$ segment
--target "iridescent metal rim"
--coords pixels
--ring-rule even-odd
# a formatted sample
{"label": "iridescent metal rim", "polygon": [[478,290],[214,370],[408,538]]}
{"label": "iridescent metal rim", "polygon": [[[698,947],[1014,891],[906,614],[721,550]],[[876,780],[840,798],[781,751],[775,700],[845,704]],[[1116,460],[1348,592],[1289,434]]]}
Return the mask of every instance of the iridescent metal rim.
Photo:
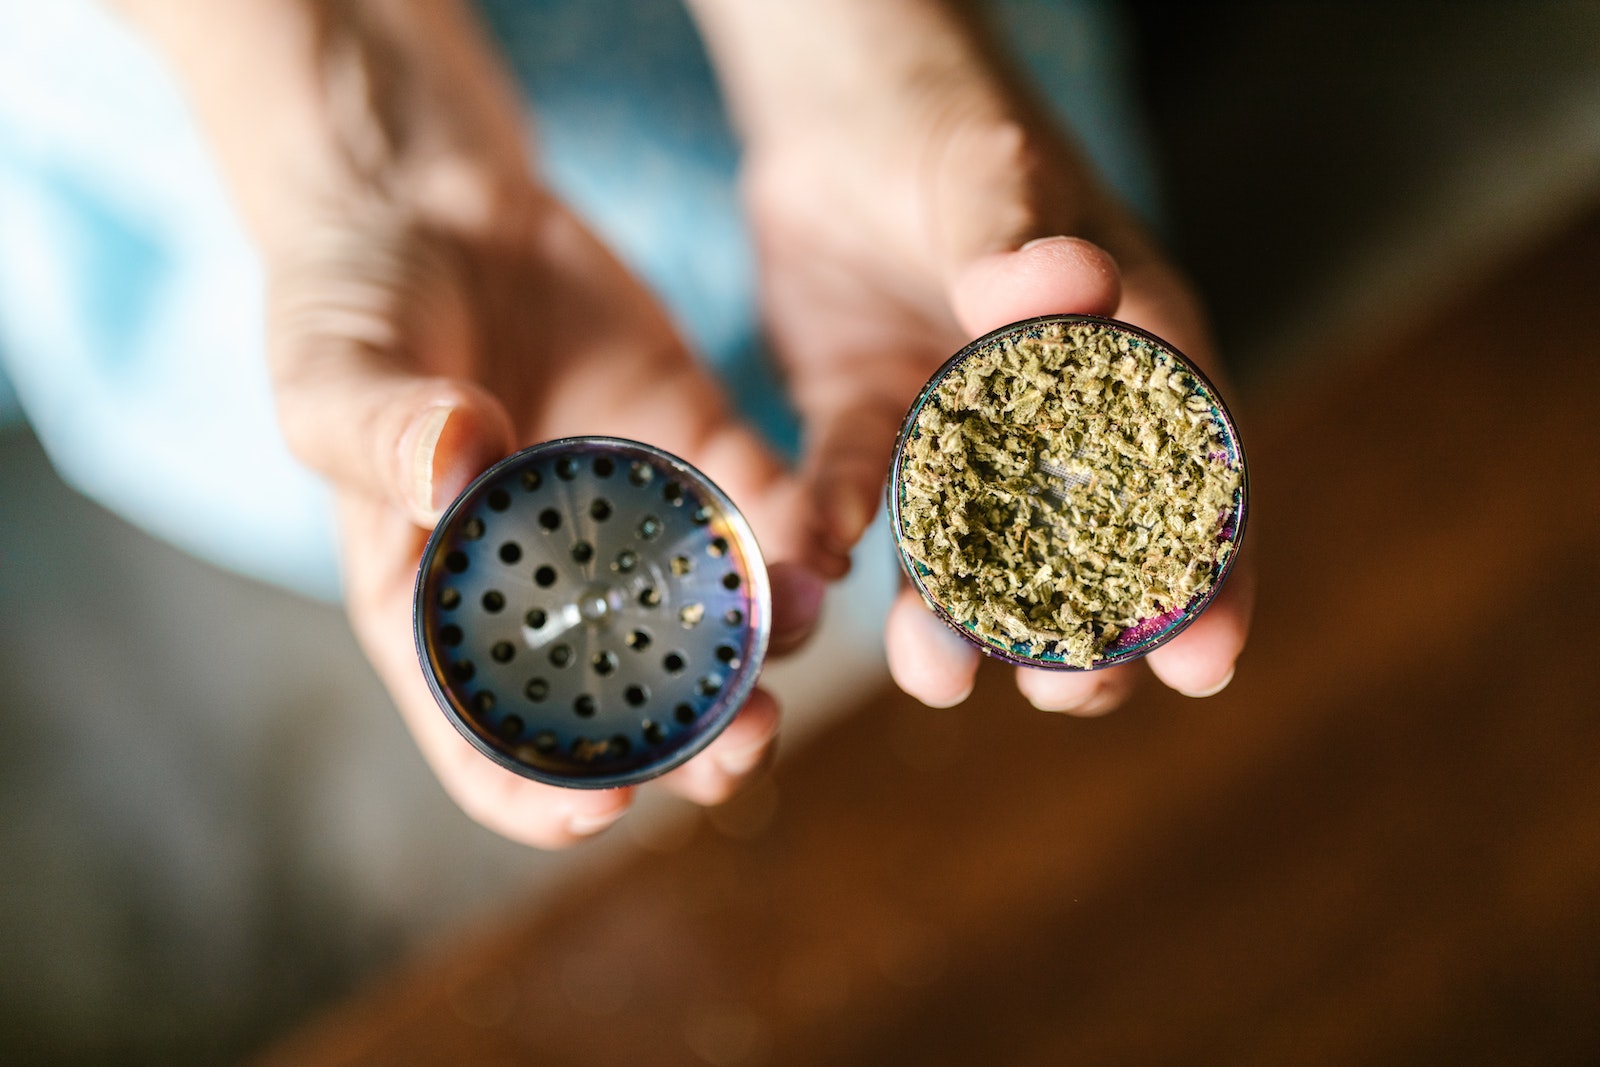
{"label": "iridescent metal rim", "polygon": [[766,569],[750,525],[723,491],[687,462],[657,448],[621,438],[577,437],[552,441],[518,452],[485,471],[447,509],[424,548],[414,590],[414,637],[422,671],[440,708],[462,735],[490,760],[522,776],[563,787],[608,788],[634,784],[667,772],[705,748],[737,714],[755,686],[771,630],[771,598]]}
{"label": "iridescent metal rim", "polygon": [[[1177,636],[1201,615],[1221,590],[1231,572],[1243,540],[1248,513],[1249,481],[1247,461],[1235,422],[1216,387],[1194,362],[1166,341],[1135,326],[1114,319],[1082,315],[1039,316],[1006,325],[972,341],[943,364],[927,382],[905,416],[898,438],[886,495],[893,530],[903,569],[925,602],[946,625],[987,655],[1018,666],[1074,672],[1102,669],[1141,658]],[[1219,537],[1231,537],[1235,548],[1218,566],[1209,587],[1183,607],[1158,618],[1143,621],[1126,631],[1103,657],[1087,668],[1062,662],[1058,656],[1038,657],[992,643],[974,633],[964,621],[955,618],[925,585],[925,570],[911,559],[905,547],[901,511],[903,488],[901,483],[907,443],[915,433],[919,412],[945,377],[967,359],[1005,338],[1038,335],[1045,326],[1056,325],[1088,325],[1125,333],[1165,353],[1197,381],[1212,403],[1212,415],[1220,427],[1230,463],[1240,471],[1240,486],[1235,495],[1233,509]]]}

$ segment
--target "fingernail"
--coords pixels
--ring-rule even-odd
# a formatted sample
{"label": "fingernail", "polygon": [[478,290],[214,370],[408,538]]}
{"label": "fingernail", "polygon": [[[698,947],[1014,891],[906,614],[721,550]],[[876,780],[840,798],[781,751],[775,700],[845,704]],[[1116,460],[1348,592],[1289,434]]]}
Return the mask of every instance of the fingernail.
{"label": "fingernail", "polygon": [[926,707],[938,709],[946,709],[955,707],[965,702],[971,695],[975,686],[975,679],[956,695],[946,700],[931,700],[926,697],[918,697]]}
{"label": "fingernail", "polygon": [[782,629],[772,633],[772,643],[780,648],[810,632],[817,620],[826,591],[826,582],[807,568],[792,563],[773,567],[770,573],[775,613],[784,620]]}
{"label": "fingernail", "polygon": [[627,808],[617,808],[609,811],[590,813],[579,812],[570,817],[567,826],[568,830],[573,836],[582,837],[590,836],[615,823],[625,812]]}
{"label": "fingernail", "polygon": [[1074,709],[1070,709],[1070,713],[1082,717],[1095,717],[1112,711],[1122,702],[1124,694],[1114,687],[1103,687],[1095,692],[1091,697]]}
{"label": "fingernail", "polygon": [[1178,690],[1185,695],[1194,698],[1206,698],[1217,694],[1227,687],[1233,679],[1237,667],[1230,667],[1228,673],[1216,684],[1208,689],[1201,691]]}
{"label": "fingernail", "polygon": [[1053,235],[1029,240],[1020,247],[1019,251],[1027,251],[1039,245],[1047,243],[1062,241],[1068,239],[1065,235]]}
{"label": "fingernail", "polygon": [[1103,688],[1080,675],[1057,675],[1024,669],[1025,673],[1018,673],[1018,687],[1032,706],[1038,710],[1051,713],[1078,713],[1103,692]]}
{"label": "fingernail", "polygon": [[412,454],[410,477],[410,488],[413,505],[420,515],[437,516],[443,507],[435,501],[435,462],[439,440],[454,410],[449,407],[434,407],[425,412],[419,422]]}
{"label": "fingernail", "polygon": [[716,758],[717,767],[731,777],[740,777],[752,771],[766,755],[776,734],[767,735],[758,741],[743,747],[719,753]]}
{"label": "fingernail", "polygon": [[1089,709],[1093,698],[1092,694],[1088,696],[1079,695],[1066,699],[1053,699],[1027,694],[1027,698],[1034,708],[1040,711],[1056,714],[1075,713],[1083,713]]}

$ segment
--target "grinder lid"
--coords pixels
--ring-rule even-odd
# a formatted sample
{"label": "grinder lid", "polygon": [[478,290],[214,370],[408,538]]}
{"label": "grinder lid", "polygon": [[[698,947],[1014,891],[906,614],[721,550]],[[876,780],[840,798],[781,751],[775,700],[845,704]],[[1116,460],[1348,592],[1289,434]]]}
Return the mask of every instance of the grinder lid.
{"label": "grinder lid", "polygon": [[528,778],[566,787],[605,788],[634,784],[669,771],[701,750],[731,721],[755,685],[770,635],[771,603],[766,569],[750,526],[725,493],[689,463],[647,444],[610,437],[573,437],[539,444],[508,457],[480,475],[446,511],[425,547],[414,592],[415,642],[425,676],[443,712],[470,742],[495,762]]}

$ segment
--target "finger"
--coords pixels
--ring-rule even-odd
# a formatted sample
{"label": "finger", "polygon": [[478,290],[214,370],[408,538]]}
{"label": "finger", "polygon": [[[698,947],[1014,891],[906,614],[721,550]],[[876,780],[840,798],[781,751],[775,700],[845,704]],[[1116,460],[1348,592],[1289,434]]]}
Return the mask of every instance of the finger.
{"label": "finger", "polygon": [[[473,747],[446,721],[436,706],[424,710],[431,713],[430,726],[412,732],[441,785],[463,811],[482,826],[513,841],[543,849],[562,849],[598,833],[618,821],[632,805],[632,788],[599,790],[569,789],[532,781],[497,765]],[[396,695],[403,713],[408,708]]]}
{"label": "finger", "polygon": [[814,630],[819,619],[826,588],[824,580],[809,569],[793,563],[776,563],[769,570],[773,608],[773,621],[769,643],[769,654],[783,655],[795,650],[807,640]]}
{"label": "finger", "polygon": [[1035,707],[1044,711],[1069,713],[1080,716],[1097,716],[1114,709],[1125,701],[1135,685],[1136,675],[1126,666],[1079,672],[1049,671],[1031,668],[1018,668],[1017,687]]}
{"label": "finger", "polygon": [[340,368],[327,367],[308,372],[290,372],[280,376],[277,394],[279,421],[293,454],[342,488],[386,501],[417,524],[432,527],[445,507],[479,472],[515,448],[511,422],[502,406],[474,385],[446,379],[422,379],[378,371],[354,355]]}
{"label": "finger", "polygon": [[838,570],[822,557],[809,524],[801,488],[757,436],[718,405],[712,430],[700,432],[701,440],[690,449],[694,463],[732,498],[752,527],[768,566],[773,614],[769,649],[776,656],[795,650],[812,634],[819,618],[826,586],[824,575],[835,577]]}
{"label": "finger", "polygon": [[1216,357],[1204,311],[1193,291],[1177,272],[1162,259],[1151,257],[1125,269],[1123,275],[1123,298],[1115,313],[1118,318],[1147,330],[1171,344],[1200,367],[1219,388],[1227,389],[1225,370]]}
{"label": "finger", "polygon": [[502,405],[483,388],[464,379],[422,373],[390,351],[392,325],[380,329],[378,312],[357,314],[339,302],[366,288],[326,271],[290,272],[274,282],[269,327],[272,377],[280,427],[293,454],[341,488],[389,502],[420,525],[432,526],[445,506],[486,466],[510,452],[515,445],[511,420]]}
{"label": "finger", "polygon": [[711,806],[725,801],[758,775],[774,758],[780,721],[779,709],[774,698],[764,690],[756,689],[735,718],[710,746],[687,763],[663,776],[661,781],[667,789],[696,803]]}
{"label": "finger", "polygon": [[1015,251],[993,253],[976,257],[954,272],[948,288],[948,299],[960,325],[974,337],[1012,322],[1041,315],[1062,314],[1110,315],[1116,312],[1121,296],[1121,281],[1117,266],[1107,252],[1087,241],[1071,237],[1049,237],[1032,241]]}
{"label": "finger", "polygon": [[498,765],[470,744],[445,716],[430,693],[413,655],[391,659],[367,642],[363,642],[418,745],[445,791],[468,816],[492,831],[523,844],[546,849],[562,848],[595,834],[617,821],[631,805],[632,789],[590,790],[563,788],[527,779]]}
{"label": "finger", "polygon": [[849,555],[882,505],[886,469],[911,396],[890,398],[886,395],[869,394],[811,411],[806,428],[808,443],[802,477],[809,493],[812,529],[822,554],[823,576],[836,580],[849,570]]}
{"label": "finger", "polygon": [[1253,572],[1236,570],[1214,602],[1183,632],[1147,657],[1152,670],[1162,682],[1185,695],[1200,697],[1213,695],[1227,686],[1234,676],[1236,662],[1246,641],[1254,598]]}
{"label": "finger", "polygon": [[469,816],[488,828],[518,842],[544,848],[560,848],[592,835],[617,820],[631,804],[631,790],[568,790],[525,779],[493,763],[462,737],[438,706],[420,670],[412,640],[410,621],[411,584],[423,533],[381,502],[346,496],[339,501],[346,603],[356,635],[396,704],[425,759],[449,795]]}
{"label": "finger", "polygon": [[891,608],[886,627],[886,650],[891,676],[903,691],[932,707],[951,707],[964,701],[972,691],[981,654],[976,648],[953,632],[925,605],[914,589],[903,589]]}

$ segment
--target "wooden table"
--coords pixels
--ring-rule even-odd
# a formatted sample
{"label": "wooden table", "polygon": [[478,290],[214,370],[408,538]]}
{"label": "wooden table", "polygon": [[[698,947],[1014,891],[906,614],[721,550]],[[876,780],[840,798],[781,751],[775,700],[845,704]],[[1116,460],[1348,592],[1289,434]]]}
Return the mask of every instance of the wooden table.
{"label": "wooden table", "polygon": [[1318,389],[1243,413],[1258,505],[1249,533],[1262,591],[1253,642],[1229,691],[1198,703],[1147,684],[1128,708],[1098,721],[1039,714],[1019,700],[1004,670],[986,669],[975,698],[956,711],[930,711],[888,692],[781,765],[773,781],[696,825],[684,841],[630,857],[622,870],[577,886],[537,914],[516,914],[375,985],[268,1054],[271,1064],[667,1064],[1466,1063],[1595,1062],[1600,1050],[1600,213],[1407,334],[1347,360]]}

